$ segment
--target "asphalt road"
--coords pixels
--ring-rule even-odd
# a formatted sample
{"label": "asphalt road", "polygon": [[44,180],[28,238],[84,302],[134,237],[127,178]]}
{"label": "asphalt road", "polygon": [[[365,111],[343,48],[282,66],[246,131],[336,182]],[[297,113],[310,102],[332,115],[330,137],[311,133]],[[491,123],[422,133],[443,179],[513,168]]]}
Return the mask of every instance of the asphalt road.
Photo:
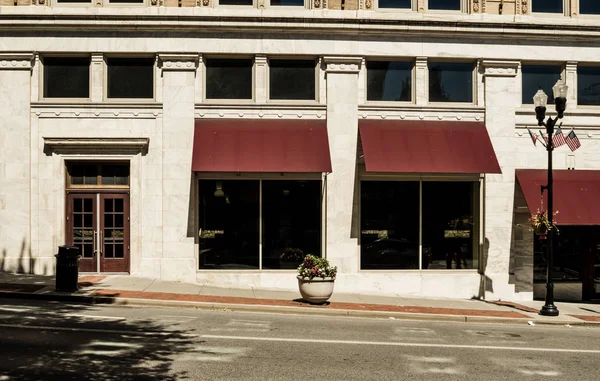
{"label": "asphalt road", "polygon": [[93,306],[0,299],[0,380],[180,380],[503,380],[600,380],[600,328],[484,324],[250,313],[176,308]]}

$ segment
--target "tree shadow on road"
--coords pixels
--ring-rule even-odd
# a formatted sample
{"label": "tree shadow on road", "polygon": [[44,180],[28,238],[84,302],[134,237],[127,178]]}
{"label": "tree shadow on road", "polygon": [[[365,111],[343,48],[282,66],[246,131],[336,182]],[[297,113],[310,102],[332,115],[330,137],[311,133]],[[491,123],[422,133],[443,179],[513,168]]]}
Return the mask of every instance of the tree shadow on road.
{"label": "tree shadow on road", "polygon": [[2,316],[2,333],[0,340],[0,380],[145,380],[177,380],[189,378],[186,372],[173,370],[173,362],[175,357],[192,349],[200,341],[192,341],[193,335],[181,327],[174,324],[165,325],[146,316],[142,319],[94,317],[94,306],[53,302],[33,304],[14,300],[4,310],[28,313]]}

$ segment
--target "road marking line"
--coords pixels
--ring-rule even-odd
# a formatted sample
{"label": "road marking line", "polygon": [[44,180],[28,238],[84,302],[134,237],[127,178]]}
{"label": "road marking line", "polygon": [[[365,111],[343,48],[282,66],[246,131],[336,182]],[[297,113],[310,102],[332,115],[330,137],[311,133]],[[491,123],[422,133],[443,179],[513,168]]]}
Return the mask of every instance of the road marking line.
{"label": "road marking line", "polygon": [[109,316],[96,315],[76,314],[72,314],[68,313],[61,316],[72,317],[88,318],[92,319],[111,320],[125,320],[127,319],[123,317]]}
{"label": "road marking line", "polygon": [[259,337],[237,336],[230,336],[208,335],[200,335],[200,338],[234,340],[261,341],[282,342],[303,343],[326,344],[368,345],[383,346],[414,347],[444,348],[461,349],[478,349],[501,350],[526,351],[539,352],[574,353],[579,353],[600,354],[600,350],[584,350],[574,349],[552,348],[515,347],[497,346],[467,345],[441,344],[413,343],[384,342],[364,341],[342,340],[326,340],[312,339],[290,338],[273,338]]}
{"label": "road marking line", "polygon": [[0,307],[0,311],[19,312],[27,312],[32,310],[34,308],[28,307]]}
{"label": "road marking line", "polygon": [[0,327],[7,328],[31,329],[46,330],[66,331],[71,332],[86,332],[103,333],[107,333],[125,335],[148,336],[165,336],[172,335],[172,332],[141,332],[121,330],[111,330],[101,329],[81,328],[63,327],[41,326],[26,325],[14,324],[0,324]]}

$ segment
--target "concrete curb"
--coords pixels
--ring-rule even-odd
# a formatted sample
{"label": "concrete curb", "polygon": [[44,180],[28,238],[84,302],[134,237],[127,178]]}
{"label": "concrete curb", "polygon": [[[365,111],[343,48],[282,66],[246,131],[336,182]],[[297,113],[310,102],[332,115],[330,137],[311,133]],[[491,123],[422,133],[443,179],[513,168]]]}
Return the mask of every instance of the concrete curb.
{"label": "concrete curb", "polygon": [[330,309],[310,307],[278,306],[254,304],[244,304],[166,300],[127,298],[118,298],[97,296],[50,293],[37,294],[32,293],[6,292],[0,291],[0,299],[14,299],[56,301],[72,303],[117,305],[122,306],[140,307],[145,306],[175,308],[195,308],[207,310],[215,310],[294,314],[326,316],[343,316],[369,318],[408,320],[479,323],[527,325],[529,321],[533,321],[535,325],[574,326],[591,326],[600,327],[600,323],[581,321],[574,322],[566,320],[544,321],[538,321],[526,318],[512,318],[438,314],[434,314],[378,311],[343,309]]}

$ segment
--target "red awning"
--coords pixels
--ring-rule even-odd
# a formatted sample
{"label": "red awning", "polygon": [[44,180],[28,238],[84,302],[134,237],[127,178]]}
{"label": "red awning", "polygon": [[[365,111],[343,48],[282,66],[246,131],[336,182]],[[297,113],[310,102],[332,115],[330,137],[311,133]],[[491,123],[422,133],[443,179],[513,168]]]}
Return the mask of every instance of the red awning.
{"label": "red awning", "polygon": [[483,123],[467,122],[380,120],[366,120],[359,120],[360,135],[364,154],[365,164],[367,172],[437,173],[501,173],[489,136]]}
{"label": "red awning", "polygon": [[[600,171],[586,170],[553,170],[553,209],[559,212],[556,218],[557,225],[600,225],[600,177]],[[542,205],[541,185],[547,185],[547,170],[541,169],[522,169],[516,171],[516,176],[523,192],[530,212],[535,213]],[[547,205],[546,192],[544,192],[543,203],[545,209]]]}
{"label": "red awning", "polygon": [[331,172],[331,165],[326,122],[325,120],[233,119],[198,119],[195,123],[194,143],[192,165],[192,171],[225,172]]}

